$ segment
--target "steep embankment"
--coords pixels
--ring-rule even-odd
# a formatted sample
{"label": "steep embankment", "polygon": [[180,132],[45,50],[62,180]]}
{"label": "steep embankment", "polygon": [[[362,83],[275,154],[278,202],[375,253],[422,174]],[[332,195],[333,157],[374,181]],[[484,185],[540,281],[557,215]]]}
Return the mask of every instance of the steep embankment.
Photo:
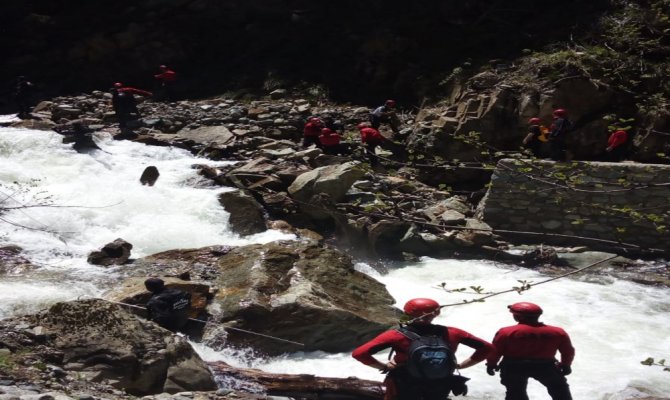
{"label": "steep embankment", "polygon": [[376,102],[388,95],[413,102],[432,89],[454,67],[466,61],[513,57],[526,48],[538,48],[574,35],[579,36],[610,7],[609,0],[584,2],[575,0],[543,4],[540,11],[535,1],[523,0],[513,2],[473,0],[458,2],[431,1],[413,2],[393,0],[318,2],[298,0],[283,1],[275,0],[258,1],[236,0],[217,2],[198,0],[102,0],[91,2],[33,0],[17,2],[4,2],[0,7],[0,51],[5,59],[5,70],[1,75],[9,79],[19,74],[29,75],[40,84],[46,95],[105,88],[112,82],[121,80],[140,86],[151,86],[151,76],[158,64],[168,63],[180,73],[184,94],[195,95],[220,93],[230,88],[273,87],[287,81],[322,85],[323,92],[341,99]]}

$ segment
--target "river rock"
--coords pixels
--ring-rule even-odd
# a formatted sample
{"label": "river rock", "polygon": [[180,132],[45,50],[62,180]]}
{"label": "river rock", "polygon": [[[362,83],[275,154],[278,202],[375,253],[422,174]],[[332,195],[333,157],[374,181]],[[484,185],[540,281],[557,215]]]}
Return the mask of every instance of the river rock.
{"label": "river rock", "polygon": [[90,264],[106,266],[123,264],[128,261],[133,245],[120,238],[107,244],[99,251],[95,251],[90,253],[87,260]]}
{"label": "river rock", "polygon": [[42,326],[49,332],[37,353],[49,364],[75,374],[78,378],[94,382],[107,382],[116,388],[136,396],[166,392],[173,393],[187,391],[216,390],[216,385],[207,367],[184,338],[175,335],[153,323],[136,317],[118,306],[102,300],[85,300],[72,302],[58,303],[47,310],[34,315],[2,321],[0,334],[14,337],[17,351],[31,352],[36,350],[29,346],[32,341],[28,335],[22,340],[20,335],[27,335],[24,330],[16,330],[19,325]]}
{"label": "river rock", "polygon": [[353,183],[364,175],[363,171],[360,167],[360,163],[356,162],[349,162],[339,165],[321,167],[305,173],[298,176],[288,189],[289,194],[295,199],[299,201],[307,201],[312,198],[315,194],[324,193],[329,195],[333,200],[337,201],[342,199]]}
{"label": "river rock", "polygon": [[140,182],[144,185],[153,186],[157,180],[160,174],[158,170],[155,166],[149,166],[147,167],[146,167],[142,174],[140,178]]}
{"label": "river rock", "polygon": [[265,213],[263,207],[249,194],[240,190],[221,193],[218,197],[219,202],[223,205],[224,209],[230,213],[229,223],[233,231],[241,235],[250,235],[266,231],[266,226]]}
{"label": "river rock", "polygon": [[[355,269],[350,256],[331,248],[310,243],[284,242],[245,246],[234,249],[219,259],[218,265],[220,274],[215,283],[219,289],[209,308],[217,321],[233,327],[304,343],[304,347],[276,341],[264,337],[233,331],[227,332],[226,343],[248,345],[267,353],[274,354],[301,350],[308,351],[321,350],[331,352],[349,351],[356,345],[386,329],[397,321],[400,316],[399,311],[393,307],[394,301],[382,284]],[[220,342],[221,329],[212,324],[207,326],[204,337],[212,344]]]}

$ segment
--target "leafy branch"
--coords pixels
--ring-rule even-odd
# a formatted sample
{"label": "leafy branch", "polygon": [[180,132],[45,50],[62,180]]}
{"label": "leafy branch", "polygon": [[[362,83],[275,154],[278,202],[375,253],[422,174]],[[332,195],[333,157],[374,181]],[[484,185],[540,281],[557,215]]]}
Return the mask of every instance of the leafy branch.
{"label": "leafy branch", "polygon": [[663,367],[663,370],[666,371],[670,372],[670,365],[666,365],[666,361],[665,359],[661,359],[657,361],[654,358],[650,357],[640,362],[642,365],[651,366],[656,366]]}

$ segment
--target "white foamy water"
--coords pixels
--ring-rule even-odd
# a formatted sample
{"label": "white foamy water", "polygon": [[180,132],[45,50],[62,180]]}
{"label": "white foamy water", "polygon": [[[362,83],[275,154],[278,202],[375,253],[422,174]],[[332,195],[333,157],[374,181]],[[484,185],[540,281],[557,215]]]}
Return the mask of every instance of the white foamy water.
{"label": "white foamy water", "polygon": [[[218,202],[217,194],[228,189],[204,186],[192,165],[199,163],[212,164],[209,160],[197,159],[185,150],[150,146],[124,141],[115,141],[101,133],[95,137],[103,151],[94,151],[89,154],[80,154],[61,142],[61,136],[55,133],[21,129],[0,128],[0,200],[5,208],[26,205],[31,207],[10,211],[0,216],[0,243],[22,246],[25,255],[40,266],[40,273],[52,279],[36,286],[29,277],[19,277],[5,290],[0,290],[0,317],[6,315],[5,310],[31,309],[22,301],[33,298],[29,288],[35,286],[35,304],[44,304],[50,297],[53,301],[74,298],[81,295],[98,295],[108,273],[106,269],[89,265],[86,261],[88,253],[119,237],[133,244],[132,257],[136,258],[171,249],[201,247],[211,245],[238,245],[294,238],[276,231],[268,231],[257,235],[241,238],[230,231],[228,224],[229,215]],[[161,174],[153,187],[140,185],[139,177],[148,165],[155,165]],[[51,207],[32,207],[48,203]]]}
{"label": "white foamy water", "polygon": [[[100,137],[99,144],[107,153],[78,154],[60,142],[60,135],[45,132],[0,128],[0,182],[3,186],[0,201],[8,194],[21,204],[32,204],[45,196],[51,196],[51,203],[74,208],[29,208],[0,216],[16,223],[56,231],[58,235],[18,228],[0,221],[0,245],[9,243],[23,247],[28,257],[40,266],[33,274],[0,278],[0,318],[26,312],[32,312],[56,301],[73,299],[83,295],[96,296],[104,289],[110,270],[88,265],[85,260],[88,253],[119,237],[133,244],[133,258],[169,249],[197,247],[218,244],[242,244],[275,240],[286,236],[273,231],[247,238],[239,238],[228,230],[228,216],[215,199],[221,188],[197,188],[197,173],[190,166],[196,163],[210,163],[182,150],[148,146]],[[532,289],[522,295],[511,293],[492,298],[485,302],[446,308],[436,322],[461,328],[489,341],[499,327],[514,324],[505,306],[519,300],[537,302],[545,309],[544,322],[564,327],[571,336],[577,352],[572,375],[568,377],[575,399],[622,400],[639,394],[666,395],[670,392],[670,374],[659,368],[642,366],[639,362],[647,357],[670,358],[669,314],[670,300],[667,289],[653,288],[622,281],[600,284],[565,278]],[[384,283],[400,305],[412,297],[432,297],[443,304],[459,302],[472,296],[460,293],[450,294],[436,288],[442,281],[450,288],[481,286],[487,291],[501,291],[520,284],[516,280],[541,281],[543,277],[529,270],[503,268],[487,262],[425,259],[421,262],[395,269],[382,276],[362,263],[358,268]],[[234,365],[258,367],[270,372],[305,373],[337,377],[353,376],[377,380],[383,378],[378,372],[355,361],[347,354],[308,353],[258,360],[241,351],[216,352],[197,344],[199,352],[208,360],[222,359]],[[497,378],[486,375],[483,363],[462,372],[471,379],[469,399],[502,399],[504,391]],[[139,177],[147,165],[156,165],[161,175],[154,187],[139,185]],[[533,399],[550,399],[542,387],[531,380],[529,391]],[[472,353],[470,348],[460,345],[457,356],[462,359]]]}

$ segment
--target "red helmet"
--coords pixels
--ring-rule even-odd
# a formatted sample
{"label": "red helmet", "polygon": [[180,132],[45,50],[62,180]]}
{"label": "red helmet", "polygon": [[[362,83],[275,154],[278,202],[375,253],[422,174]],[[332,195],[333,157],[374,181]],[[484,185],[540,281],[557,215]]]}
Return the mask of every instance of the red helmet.
{"label": "red helmet", "polygon": [[363,123],[359,123],[357,126],[358,129],[361,130],[370,126],[366,123],[362,122]]}
{"label": "red helmet", "polygon": [[434,300],[426,298],[416,298],[408,301],[404,306],[404,312],[409,316],[413,318],[417,318],[424,317],[431,320],[440,313],[440,307],[438,303]]}
{"label": "red helmet", "polygon": [[123,86],[123,84],[119,82],[117,82],[112,85],[116,88],[124,87]]}
{"label": "red helmet", "polygon": [[330,135],[334,133],[330,128],[323,128],[321,131],[322,134],[326,135]]}
{"label": "red helmet", "polygon": [[567,117],[567,111],[564,109],[560,108],[553,111],[553,116],[557,118],[563,118]]}
{"label": "red helmet", "polygon": [[541,124],[541,119],[536,117],[532,118],[530,118],[528,122],[531,125],[537,125]]}
{"label": "red helmet", "polygon": [[395,107],[396,105],[396,101],[394,100],[388,99],[390,100],[386,100],[385,103],[386,106]]}
{"label": "red helmet", "polygon": [[542,314],[543,310],[537,305],[533,303],[527,302],[520,302],[507,306],[510,312],[515,315],[530,316],[538,316]]}

